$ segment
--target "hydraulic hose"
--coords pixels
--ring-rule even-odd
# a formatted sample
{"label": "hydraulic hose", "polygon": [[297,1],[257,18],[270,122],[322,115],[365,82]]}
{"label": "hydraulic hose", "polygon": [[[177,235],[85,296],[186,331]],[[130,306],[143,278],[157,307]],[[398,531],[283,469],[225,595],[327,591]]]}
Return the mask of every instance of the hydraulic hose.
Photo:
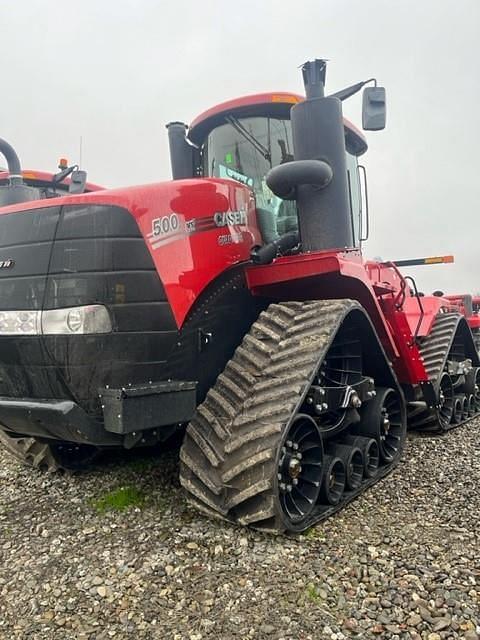
{"label": "hydraulic hose", "polygon": [[288,232],[275,240],[267,244],[260,247],[254,247],[251,252],[251,259],[254,264],[269,264],[279,255],[281,255],[297,246],[299,242],[299,237],[298,232]]}
{"label": "hydraulic hose", "polygon": [[21,167],[19,158],[12,146],[7,142],[4,139],[0,138],[0,151],[4,156],[7,162],[8,170],[11,177],[17,177],[21,178]]}

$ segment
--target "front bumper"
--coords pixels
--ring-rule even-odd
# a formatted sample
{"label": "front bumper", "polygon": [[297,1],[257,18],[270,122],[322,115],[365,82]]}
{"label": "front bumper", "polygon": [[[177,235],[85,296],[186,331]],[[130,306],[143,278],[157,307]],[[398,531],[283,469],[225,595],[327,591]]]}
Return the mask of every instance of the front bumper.
{"label": "front bumper", "polygon": [[107,446],[121,444],[121,438],[105,431],[103,423],[92,418],[75,402],[66,400],[47,400],[15,399],[0,397],[0,423],[6,432],[13,435],[46,439]]}
{"label": "front bumper", "polygon": [[196,408],[196,383],[188,381],[165,381],[137,386],[130,386],[119,389],[104,389],[99,396],[102,403],[103,419],[98,419],[88,414],[76,403],[70,400],[13,398],[0,396],[0,428],[11,435],[96,445],[97,446],[125,446],[129,448],[146,434],[160,441],[170,434],[170,429],[190,421]]}

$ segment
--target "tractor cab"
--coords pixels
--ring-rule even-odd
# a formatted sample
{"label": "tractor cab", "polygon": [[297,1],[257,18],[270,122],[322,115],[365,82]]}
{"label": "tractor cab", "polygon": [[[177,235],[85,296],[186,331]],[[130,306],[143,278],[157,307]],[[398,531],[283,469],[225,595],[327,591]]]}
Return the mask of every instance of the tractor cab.
{"label": "tractor cab", "polygon": [[78,194],[103,189],[99,186],[87,183],[87,173],[79,169],[78,165],[69,166],[66,158],[61,158],[58,166],[59,172],[55,174],[35,171],[22,171],[19,158],[15,150],[7,141],[0,138],[0,155],[6,158],[8,169],[0,167],[0,207],[12,205],[19,203],[54,198],[69,194]]}
{"label": "tractor cab", "polygon": [[[199,115],[188,128],[180,122],[168,125],[171,149],[173,178],[199,177],[228,179],[236,181],[251,189],[255,198],[258,225],[264,242],[269,243],[289,232],[298,230],[297,206],[294,200],[283,199],[274,194],[267,184],[266,177],[269,171],[276,166],[292,161],[294,156],[290,110],[296,104],[304,100],[303,96],[287,93],[265,93],[245,97],[220,104]],[[350,200],[352,234],[354,238],[355,246],[359,246],[362,234],[361,185],[356,158],[367,150],[366,139],[350,122],[344,120],[347,176]],[[182,155],[187,157],[181,161]]]}

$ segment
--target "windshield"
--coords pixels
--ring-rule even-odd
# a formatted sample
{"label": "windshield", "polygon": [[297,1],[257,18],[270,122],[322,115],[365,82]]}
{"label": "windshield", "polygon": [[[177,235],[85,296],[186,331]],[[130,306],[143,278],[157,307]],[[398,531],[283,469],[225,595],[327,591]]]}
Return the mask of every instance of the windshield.
{"label": "windshield", "polygon": [[236,118],[228,115],[226,123],[215,128],[208,136],[203,148],[203,176],[233,179],[251,188],[255,195],[260,224],[264,228],[263,217],[268,228],[262,230],[266,242],[283,233],[297,228],[296,209],[295,203],[283,201],[272,193],[265,181],[266,175],[272,167],[293,160],[292,130],[290,120],[271,117],[254,117]]}

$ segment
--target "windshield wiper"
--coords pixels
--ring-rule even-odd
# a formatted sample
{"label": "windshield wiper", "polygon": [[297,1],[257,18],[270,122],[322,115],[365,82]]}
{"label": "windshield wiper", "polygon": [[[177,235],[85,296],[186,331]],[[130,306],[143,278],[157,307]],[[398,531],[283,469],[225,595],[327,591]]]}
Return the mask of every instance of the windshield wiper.
{"label": "windshield wiper", "polygon": [[249,132],[240,122],[237,118],[231,115],[226,116],[226,121],[234,127],[237,132],[241,135],[256,148],[267,161],[271,162],[271,154],[268,148],[266,147]]}

